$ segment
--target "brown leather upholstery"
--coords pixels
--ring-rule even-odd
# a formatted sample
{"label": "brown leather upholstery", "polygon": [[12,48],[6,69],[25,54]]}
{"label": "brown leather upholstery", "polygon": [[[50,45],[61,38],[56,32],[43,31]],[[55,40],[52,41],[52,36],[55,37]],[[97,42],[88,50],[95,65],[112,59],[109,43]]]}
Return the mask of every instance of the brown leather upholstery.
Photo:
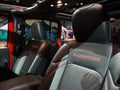
{"label": "brown leather upholstery", "polygon": [[24,90],[22,89],[26,90],[24,89],[31,90],[36,90],[37,89],[39,84],[41,83],[41,79],[42,79],[40,76],[28,75],[24,76],[23,76],[15,78],[10,80],[4,81],[0,83],[0,89],[3,90]]}

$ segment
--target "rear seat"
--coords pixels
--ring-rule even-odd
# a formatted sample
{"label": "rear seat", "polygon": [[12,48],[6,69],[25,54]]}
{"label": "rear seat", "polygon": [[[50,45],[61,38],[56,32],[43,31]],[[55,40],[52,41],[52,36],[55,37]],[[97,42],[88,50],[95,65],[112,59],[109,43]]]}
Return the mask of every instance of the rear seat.
{"label": "rear seat", "polygon": [[[25,50],[18,59],[14,65],[12,71],[19,75],[24,75],[28,73],[31,73],[43,75],[45,72],[45,70],[50,62],[49,58],[50,56],[50,52],[49,52],[51,48],[51,42],[48,40],[47,39],[46,32],[45,34],[45,29],[43,25],[43,22],[34,22],[31,27],[31,29],[33,40],[29,41],[29,42],[26,47]],[[39,71],[37,70],[39,67]]]}
{"label": "rear seat", "polygon": [[44,27],[43,28],[43,23],[41,22],[34,22],[31,27],[32,32],[33,40],[30,40],[27,45],[23,52],[19,57],[13,66],[12,71],[9,70],[4,68],[1,68],[2,73],[0,73],[1,77],[0,81],[1,81],[15,77],[20,75],[33,74],[37,74],[43,76],[51,61],[51,57],[50,52],[52,47],[51,43],[47,38]]}

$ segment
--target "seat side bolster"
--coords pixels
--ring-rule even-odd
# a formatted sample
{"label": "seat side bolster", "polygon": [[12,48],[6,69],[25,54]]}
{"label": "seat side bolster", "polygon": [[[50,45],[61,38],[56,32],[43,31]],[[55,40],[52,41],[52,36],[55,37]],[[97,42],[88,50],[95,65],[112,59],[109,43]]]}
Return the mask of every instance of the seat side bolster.
{"label": "seat side bolster", "polygon": [[119,90],[120,88],[116,86],[115,85],[113,81],[113,78],[112,78],[110,70],[108,70],[107,76],[106,76],[103,89],[101,90]]}

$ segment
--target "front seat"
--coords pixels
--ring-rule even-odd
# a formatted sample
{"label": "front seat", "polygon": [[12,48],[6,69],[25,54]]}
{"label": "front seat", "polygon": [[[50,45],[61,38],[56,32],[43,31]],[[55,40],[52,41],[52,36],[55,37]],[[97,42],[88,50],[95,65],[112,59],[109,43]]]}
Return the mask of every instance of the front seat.
{"label": "front seat", "polygon": [[102,5],[98,4],[89,4],[91,5],[87,5],[80,8],[75,11],[72,18],[73,30],[76,40],[77,41],[72,41],[67,43],[60,48],[54,58],[48,71],[45,76],[39,88],[39,90],[98,90],[102,89],[104,81],[108,68],[112,53],[111,34],[110,26],[105,14],[104,15],[104,10]]}
{"label": "front seat", "polygon": [[[101,4],[91,4],[82,7],[76,10],[73,15],[72,20],[73,26],[73,30],[76,40],[77,41],[72,41],[67,43],[60,48],[53,59],[49,68],[46,74],[43,79],[43,80],[40,81],[39,86],[38,90],[102,90],[103,85],[104,81],[108,68],[111,57],[112,52],[111,35],[109,25],[109,23],[106,18],[103,7]],[[0,83],[0,87],[4,86],[7,83],[9,89],[14,87],[14,89],[18,89],[25,88],[22,86],[26,85],[27,89],[28,90],[32,90],[32,86],[38,86],[38,84],[36,85],[31,84],[27,83],[23,85],[18,82],[19,83],[18,87],[17,85],[10,85],[10,82],[16,80],[14,79],[12,80],[11,80]],[[5,90],[7,89],[1,88]]]}

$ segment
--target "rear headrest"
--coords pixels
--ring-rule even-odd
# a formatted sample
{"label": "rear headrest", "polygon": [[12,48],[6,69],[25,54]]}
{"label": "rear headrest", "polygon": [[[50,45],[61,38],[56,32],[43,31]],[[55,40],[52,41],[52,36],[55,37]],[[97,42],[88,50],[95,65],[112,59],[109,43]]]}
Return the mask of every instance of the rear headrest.
{"label": "rear headrest", "polygon": [[34,22],[31,26],[32,38],[33,36],[34,40],[43,40],[47,39],[47,37],[45,31],[44,25],[43,21],[36,21],[38,22]]}
{"label": "rear headrest", "polygon": [[87,5],[80,8],[73,13],[73,14],[72,20],[73,30],[75,37],[78,42],[87,42],[85,41],[94,42],[103,43],[107,43],[109,42],[111,37],[109,36],[111,35],[110,32],[109,24],[106,20],[105,22],[105,16],[103,10],[103,6],[99,4],[89,4],[91,5]]}

